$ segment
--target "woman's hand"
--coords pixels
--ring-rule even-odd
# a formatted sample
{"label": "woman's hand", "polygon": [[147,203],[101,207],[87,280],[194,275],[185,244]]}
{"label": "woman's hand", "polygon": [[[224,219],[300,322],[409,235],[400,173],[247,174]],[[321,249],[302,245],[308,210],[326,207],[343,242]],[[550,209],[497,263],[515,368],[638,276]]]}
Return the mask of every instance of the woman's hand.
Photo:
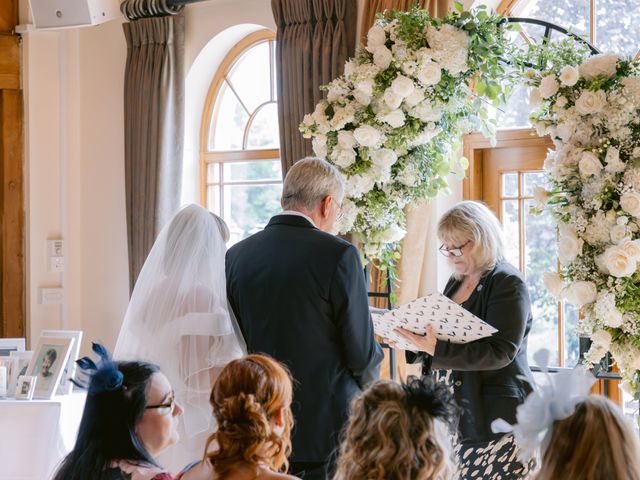
{"label": "woman's hand", "polygon": [[405,329],[398,327],[393,330],[396,333],[409,343],[414,346],[416,351],[422,351],[432,356],[434,355],[437,340],[431,325],[427,325],[427,330],[425,335],[419,335]]}

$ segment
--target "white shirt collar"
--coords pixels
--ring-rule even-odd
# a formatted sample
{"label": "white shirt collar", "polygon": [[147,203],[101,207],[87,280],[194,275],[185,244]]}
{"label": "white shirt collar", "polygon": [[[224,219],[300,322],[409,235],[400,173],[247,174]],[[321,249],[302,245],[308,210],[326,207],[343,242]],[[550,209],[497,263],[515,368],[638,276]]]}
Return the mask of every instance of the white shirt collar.
{"label": "white shirt collar", "polygon": [[293,215],[302,217],[309,221],[315,228],[318,228],[313,220],[307,215],[301,212],[293,210],[285,210],[280,213],[280,215]]}

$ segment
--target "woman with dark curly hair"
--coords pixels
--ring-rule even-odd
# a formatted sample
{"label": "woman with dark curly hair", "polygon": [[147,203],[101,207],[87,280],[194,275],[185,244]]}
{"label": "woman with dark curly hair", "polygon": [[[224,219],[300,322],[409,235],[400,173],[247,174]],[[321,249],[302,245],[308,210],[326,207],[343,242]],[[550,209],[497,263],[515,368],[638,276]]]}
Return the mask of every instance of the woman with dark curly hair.
{"label": "woman with dark curly hair", "polygon": [[291,451],[290,431],[293,425],[293,418],[290,407],[292,396],[292,384],[290,375],[282,364],[265,355],[253,354],[240,359],[234,360],[224,367],[216,381],[211,394],[210,401],[219,428],[207,440],[204,460],[189,468],[178,478],[182,480],[209,480],[214,479],[237,480],[293,480],[297,478],[283,473],[288,470],[288,457]]}
{"label": "woman with dark curly hair", "polygon": [[455,429],[458,413],[458,408],[448,387],[438,383],[431,377],[409,377],[408,383],[402,384],[390,381],[377,381],[353,402],[352,412],[340,450],[340,455],[334,480],[447,480],[452,478],[456,469],[450,433]]}

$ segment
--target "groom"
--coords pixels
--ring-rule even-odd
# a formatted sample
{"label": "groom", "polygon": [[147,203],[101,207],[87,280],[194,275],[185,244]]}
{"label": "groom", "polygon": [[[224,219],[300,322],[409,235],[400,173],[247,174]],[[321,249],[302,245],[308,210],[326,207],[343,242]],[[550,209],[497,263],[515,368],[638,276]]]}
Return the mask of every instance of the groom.
{"label": "groom", "polygon": [[294,396],[292,405],[295,421],[290,472],[307,480],[324,479],[331,463],[330,459],[338,443],[338,434],[347,420],[350,401],[370,382],[378,377],[382,351],[374,339],[362,267],[358,251],[354,246],[330,233],[339,214],[344,192],[344,182],[339,172],[327,162],[316,158],[306,158],[293,165],[284,181],[281,203],[284,211],[271,219],[266,228],[230,248],[226,257],[227,295],[244,334],[249,352],[265,352],[288,366],[294,378]]}

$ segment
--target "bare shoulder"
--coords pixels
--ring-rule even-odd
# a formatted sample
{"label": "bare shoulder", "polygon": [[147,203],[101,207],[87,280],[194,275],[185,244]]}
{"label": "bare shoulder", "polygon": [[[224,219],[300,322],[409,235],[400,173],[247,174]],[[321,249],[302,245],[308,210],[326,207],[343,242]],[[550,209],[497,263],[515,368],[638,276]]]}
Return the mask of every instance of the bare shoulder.
{"label": "bare shoulder", "polygon": [[272,472],[267,472],[269,473],[264,473],[255,479],[258,480],[300,480],[299,478],[294,476],[280,473]]}
{"label": "bare shoulder", "polygon": [[200,462],[185,472],[180,476],[176,477],[180,480],[209,480],[214,478],[214,473],[210,463],[208,462]]}

